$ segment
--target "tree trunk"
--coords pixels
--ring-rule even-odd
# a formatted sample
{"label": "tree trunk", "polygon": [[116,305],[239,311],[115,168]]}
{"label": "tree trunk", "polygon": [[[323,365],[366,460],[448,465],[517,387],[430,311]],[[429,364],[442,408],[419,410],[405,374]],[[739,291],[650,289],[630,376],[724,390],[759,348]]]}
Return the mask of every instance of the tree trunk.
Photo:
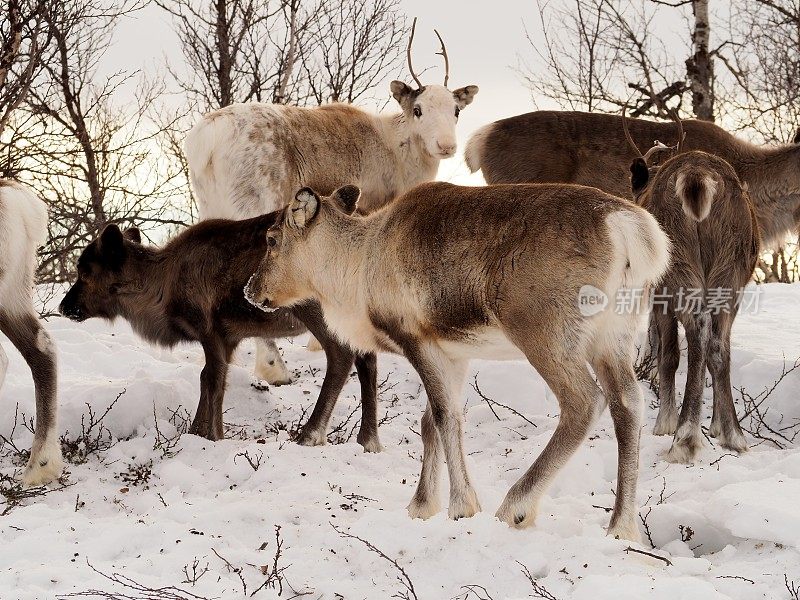
{"label": "tree trunk", "polygon": [[710,27],[708,6],[710,0],[693,0],[692,4],[695,21],[695,26],[693,34],[693,45],[694,53],[686,62],[687,73],[692,93],[692,104],[695,117],[701,120],[714,121],[713,62],[709,52]]}

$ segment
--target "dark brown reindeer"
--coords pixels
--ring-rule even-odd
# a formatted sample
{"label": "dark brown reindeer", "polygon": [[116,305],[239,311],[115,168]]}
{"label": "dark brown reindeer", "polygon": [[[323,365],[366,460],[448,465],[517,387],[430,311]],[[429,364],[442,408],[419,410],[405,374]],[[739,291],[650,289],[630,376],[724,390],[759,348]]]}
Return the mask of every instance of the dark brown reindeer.
{"label": "dark brown reindeer", "polygon": [[[629,197],[628,168],[638,153],[626,143],[621,116],[578,112],[538,111],[504,119],[485,126],[472,135],[466,146],[465,157],[471,171],[482,170],[487,183],[575,183],[592,186],[622,197]],[[763,241],[766,246],[782,243],[785,235],[800,223],[800,143],[769,146],[758,146],[737,138],[713,123],[686,119],[682,124],[685,134],[684,151],[699,150],[718,156],[728,162],[742,183],[746,184],[758,219]],[[639,148],[650,148],[656,140],[673,140],[679,135],[676,123],[629,119],[630,134]]]}
{"label": "dark brown reindeer", "polygon": [[324,445],[331,413],[355,359],[362,395],[362,419],[358,442],[368,451],[381,451],[377,430],[376,381],[376,356],[371,353],[356,354],[337,340],[326,328],[318,304],[312,303],[268,314],[251,305],[243,296],[243,289],[267,250],[266,231],[275,224],[277,212],[242,221],[209,220],[188,228],[161,248],[142,245],[138,229],[127,229],[124,234],[116,225],[110,225],[84,251],[78,261],[78,280],[67,293],[60,307],[61,313],[77,322],[93,317],[126,319],[137,333],[150,342],[169,347],[182,342],[201,342],[205,355],[205,365],[201,374],[201,396],[190,432],[214,440],[223,438],[222,407],[228,364],[235,349],[243,339],[251,337],[272,338],[297,335],[309,330],[320,342],[326,354],[328,366],[317,403],[298,440],[303,445]]}
{"label": "dark brown reindeer", "polygon": [[[631,186],[636,201],[653,214],[672,241],[672,264],[656,289],[658,295],[652,315],[660,340],[658,360],[660,406],[654,432],[658,435],[675,435],[667,457],[672,462],[691,462],[703,444],[700,422],[706,367],[711,373],[713,384],[713,413],[710,433],[723,447],[739,452],[746,451],[747,445],[737,418],[731,390],[730,373],[730,340],[731,328],[739,308],[741,291],[751,277],[759,252],[760,241],[756,216],[747,192],[731,166],[724,159],[699,151],[689,151],[675,156],[651,172],[644,157],[635,159],[631,166]],[[688,375],[682,407],[678,415],[675,399],[675,373],[679,364],[678,321],[685,327],[688,350]]]}

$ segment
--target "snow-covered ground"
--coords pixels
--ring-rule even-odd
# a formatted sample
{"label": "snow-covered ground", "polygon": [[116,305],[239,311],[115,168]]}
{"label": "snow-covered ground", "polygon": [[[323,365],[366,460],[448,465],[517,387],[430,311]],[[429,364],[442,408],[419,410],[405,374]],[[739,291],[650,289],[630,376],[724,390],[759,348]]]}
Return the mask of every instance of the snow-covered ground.
{"label": "snow-covered ground", "polygon": [[[588,600],[653,598],[674,600],[791,599],[784,578],[800,583],[800,450],[789,443],[786,450],[748,435],[751,451],[735,457],[708,443],[695,466],[668,465],[662,458],[671,440],[649,434],[655,418],[654,397],[645,385],[647,404],[638,495],[648,533],[641,548],[667,558],[672,564],[625,551],[629,544],[605,536],[616,476],[616,445],[608,413],[551,487],[534,528],[517,532],[493,517],[506,491],[542,449],[556,424],[558,407],[551,393],[526,362],[474,362],[469,377],[487,397],[520,411],[525,419],[501,407],[492,408],[471,385],[466,387],[466,442],[468,461],[485,512],[471,519],[450,522],[443,513],[426,522],[409,520],[405,511],[418,477],[422,447],[417,431],[425,401],[418,377],[402,357],[380,356],[382,454],[364,454],[350,434],[359,417],[356,376],[351,377],[333,417],[335,443],[313,449],[291,444],[288,432],[314,403],[325,367],[323,355],[307,352],[304,337],[280,344],[297,380],[290,386],[261,391],[251,388],[252,345],[241,346],[230,375],[226,399],[228,439],[213,444],[188,434],[169,442],[197,403],[202,355],[198,347],[184,346],[168,352],[140,341],[123,321],[111,325],[95,319],[80,325],[54,317],[47,324],[60,349],[60,427],[69,441],[89,426],[89,406],[96,420],[121,396],[102,419],[101,448],[80,464],[70,464],[64,479],[45,495],[0,506],[0,599],[48,599],[89,590],[125,592],[125,588],[101,576],[116,573],[151,588],[177,586],[171,593],[85,596],[100,598],[245,598],[276,598],[280,590],[268,585],[276,553],[276,525],[282,545],[277,563],[285,598],[372,600],[405,597],[421,600],[539,598]],[[734,331],[733,383],[754,397],[772,384],[800,353],[800,286],[767,285],[758,313],[740,316]],[[31,438],[20,421],[33,415],[32,382],[21,357],[1,338],[11,362],[0,405],[0,434],[8,437],[18,417],[13,441],[23,449]],[[800,370],[790,373],[767,398],[766,424],[776,430],[798,423]],[[12,486],[7,477],[22,471],[7,444],[0,459],[0,485],[5,492]],[[383,557],[347,534],[362,538],[384,553]],[[72,448],[78,462],[86,448]],[[99,424],[87,436],[97,441]]]}

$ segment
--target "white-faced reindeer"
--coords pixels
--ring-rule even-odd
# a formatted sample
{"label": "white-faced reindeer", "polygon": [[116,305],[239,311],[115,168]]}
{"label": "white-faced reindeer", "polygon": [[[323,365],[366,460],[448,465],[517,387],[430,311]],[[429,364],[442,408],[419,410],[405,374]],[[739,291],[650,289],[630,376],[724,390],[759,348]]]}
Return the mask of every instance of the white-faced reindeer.
{"label": "white-faced reindeer", "polygon": [[[7,180],[0,180],[0,329],[23,356],[31,371],[35,387],[36,405],[35,433],[28,463],[22,480],[26,486],[45,484],[61,475],[63,464],[57,429],[57,376],[56,353],[50,337],[40,323],[32,302],[32,290],[36,259],[36,250],[47,238],[47,210],[44,202],[24,186]],[[0,345],[0,387],[3,383],[8,363],[7,356]]]}
{"label": "white-faced reindeer", "polygon": [[[636,494],[642,397],[632,366],[633,341],[642,319],[636,312],[608,310],[587,317],[579,306],[582,289],[615,298],[621,290],[643,288],[660,279],[669,264],[669,241],[646,210],[592,188],[557,185],[494,186],[470,188],[441,183],[422,184],[381,210],[364,217],[352,217],[360,191],[350,185],[323,199],[306,187],[287,208],[281,226],[268,232],[270,248],[244,293],[267,311],[317,298],[330,328],[351,346],[366,351],[391,351],[404,354],[420,375],[429,399],[421,427],[425,455],[418,487],[408,509],[412,517],[428,518],[439,510],[439,464],[446,459],[450,480],[450,518],[469,517],[481,509],[469,478],[463,450],[461,392],[470,358],[528,359],[558,398],[562,413],[552,439],[524,476],[510,489],[496,516],[514,527],[534,524],[539,499],[554,476],[580,445],[596,419],[609,403],[619,446],[618,488],[609,533],[629,540],[639,539]],[[588,369],[591,364],[605,391],[605,398]],[[571,267],[568,275],[559,267],[567,262]]]}
{"label": "white-faced reindeer", "polygon": [[[667,457],[670,462],[692,462],[702,445],[701,419],[706,367],[711,372],[713,384],[713,413],[710,433],[724,447],[741,453],[748,448],[737,418],[730,383],[730,342],[731,328],[739,307],[742,290],[751,277],[758,257],[760,244],[757,220],[747,192],[729,163],[718,157],[699,151],[690,151],[676,155],[651,173],[644,156],[631,164],[631,186],[637,202],[652,213],[672,241],[672,263],[664,278],[656,287],[657,298],[652,315],[658,334],[659,411],[654,431],[656,435],[675,435]],[[688,348],[688,374],[680,416],[675,401],[675,373],[679,364],[678,321],[684,326]]]}
{"label": "white-faced reindeer", "polygon": [[[333,104],[312,108],[259,103],[235,104],[205,115],[187,135],[185,149],[201,218],[249,218],[283,208],[299,187],[307,185],[327,194],[346,184],[358,185],[363,192],[362,211],[373,211],[420,183],[434,180],[441,160],[454,156],[456,149],[456,124],[461,110],[473,101],[479,87],[472,85],[452,90],[448,89],[449,63],[444,43],[442,49],[446,67],[444,85],[423,85],[412,68],[411,51],[416,22],[415,18],[407,49],[408,66],[417,88],[398,81],[390,82],[391,92],[403,110],[399,113],[377,115],[347,104]],[[272,382],[288,382],[289,375],[273,342],[257,343],[256,377]]]}

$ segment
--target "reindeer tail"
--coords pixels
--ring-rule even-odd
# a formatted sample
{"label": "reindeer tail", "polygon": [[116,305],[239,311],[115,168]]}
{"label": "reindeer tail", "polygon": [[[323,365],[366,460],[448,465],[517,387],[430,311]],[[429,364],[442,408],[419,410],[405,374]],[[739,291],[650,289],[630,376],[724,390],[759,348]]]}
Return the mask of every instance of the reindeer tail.
{"label": "reindeer tail", "polygon": [[707,218],[710,212],[713,200],[717,193],[718,183],[715,177],[705,169],[689,166],[679,172],[675,181],[675,188],[677,196],[681,200],[684,213],[692,219],[699,222]]}

